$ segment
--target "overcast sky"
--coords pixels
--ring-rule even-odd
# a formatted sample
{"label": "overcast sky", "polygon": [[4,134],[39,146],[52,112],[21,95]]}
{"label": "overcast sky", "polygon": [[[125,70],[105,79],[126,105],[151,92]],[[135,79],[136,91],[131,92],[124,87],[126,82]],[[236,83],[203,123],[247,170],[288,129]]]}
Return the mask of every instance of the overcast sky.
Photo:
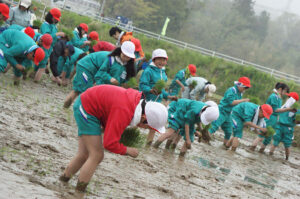
{"label": "overcast sky", "polygon": [[300,15],[300,0],[255,0],[256,4],[255,7],[260,10],[263,9],[267,9],[272,14],[276,15],[280,15],[282,12],[287,11],[295,14]]}

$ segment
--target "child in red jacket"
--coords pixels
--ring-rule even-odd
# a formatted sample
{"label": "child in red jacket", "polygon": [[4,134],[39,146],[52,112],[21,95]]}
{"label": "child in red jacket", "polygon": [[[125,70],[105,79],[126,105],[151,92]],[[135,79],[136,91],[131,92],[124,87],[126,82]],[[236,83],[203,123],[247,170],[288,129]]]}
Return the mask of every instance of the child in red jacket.
{"label": "child in red jacket", "polygon": [[124,155],[128,155],[134,158],[138,156],[138,150],[135,148],[127,147],[119,142],[122,134],[127,126],[136,126],[144,128],[149,128],[164,133],[168,113],[165,106],[156,102],[147,102],[142,98],[142,93],[133,89],[126,89],[111,85],[101,85],[90,88],[79,96],[73,106],[74,115],[78,128],[78,133],[79,137],[78,142],[79,148],[76,156],[71,161],[60,178],[61,181],[67,182],[80,168],[80,172],[76,190],[84,192],[88,184],[97,167],[103,159],[104,155],[104,148],[114,153]]}

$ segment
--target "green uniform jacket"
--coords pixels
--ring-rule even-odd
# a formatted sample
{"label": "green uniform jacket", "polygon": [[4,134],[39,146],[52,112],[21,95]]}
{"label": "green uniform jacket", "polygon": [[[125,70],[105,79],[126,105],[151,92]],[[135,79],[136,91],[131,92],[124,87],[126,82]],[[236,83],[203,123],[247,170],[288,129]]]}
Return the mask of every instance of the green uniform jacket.
{"label": "green uniform jacket", "polygon": [[189,130],[192,131],[194,131],[194,125],[201,122],[200,119],[200,112],[205,105],[206,107],[206,104],[202,102],[198,101],[191,100],[187,99],[179,99],[177,102],[172,104],[173,106],[172,108],[174,109],[175,107],[175,112],[174,110],[172,118],[178,125],[179,123],[180,128],[184,128],[184,127],[187,123],[189,126],[193,128]]}
{"label": "green uniform jacket", "polygon": [[57,29],[56,25],[54,24],[49,24],[49,23],[45,21],[41,26],[40,29],[41,34],[45,34],[47,33],[51,35],[53,39],[53,41],[51,47],[54,48],[52,47],[56,44],[58,37],[57,39],[56,33],[58,32]]}
{"label": "green uniform jacket", "polygon": [[236,85],[228,89],[227,90],[224,95],[220,102],[219,107],[220,112],[223,111],[230,113],[233,107],[232,105],[231,105],[234,100],[238,100],[242,99],[242,93],[240,93],[237,86]]}
{"label": "green uniform jacket", "polygon": [[155,66],[153,62],[144,70],[140,79],[139,86],[140,91],[141,91],[145,94],[147,102],[148,101],[155,101],[160,102],[164,97],[166,100],[169,94],[163,89],[161,94],[159,96],[153,95],[150,91],[158,80],[165,80],[163,81],[167,82],[167,76],[164,69],[161,69]]}
{"label": "green uniform jacket", "polygon": [[73,36],[74,35],[72,39],[69,43],[70,44],[71,44],[75,47],[79,48],[85,52],[87,52],[89,50],[89,46],[80,47],[85,44],[83,43],[88,40],[86,39],[88,38],[84,37],[80,38],[79,34],[77,30],[74,30],[73,32]]}
{"label": "green uniform jacket", "polygon": [[119,63],[115,57],[107,56],[106,56],[104,61],[99,70],[98,71],[95,76],[95,80],[97,85],[106,84],[111,84],[110,80],[112,79],[110,78],[115,78],[119,83],[119,85],[126,82],[127,72],[126,73],[126,68],[120,63]]}
{"label": "green uniform jacket", "polygon": [[271,115],[269,120],[266,119],[267,126],[273,126],[271,127],[275,128],[280,113],[276,112],[275,111],[282,106],[282,99],[277,95],[279,94],[273,93],[269,96],[269,97],[266,102],[266,104],[268,104],[272,107],[273,111],[272,115]]}
{"label": "green uniform jacket", "polygon": [[9,25],[8,29],[13,29],[21,31],[26,28],[20,25],[14,24],[10,26]]}
{"label": "green uniform jacket", "polygon": [[75,64],[80,54],[84,53],[81,49],[74,47],[74,54],[69,58],[70,57],[65,58],[62,56],[59,57],[58,62],[58,73],[61,74],[62,72],[66,72],[66,78],[69,78],[70,74],[74,68],[74,64]]}
{"label": "green uniform jacket", "polygon": [[77,66],[78,65],[84,69],[90,72],[92,76],[96,76],[95,75],[102,65],[103,63],[106,59],[110,53],[111,52],[104,51],[100,51],[102,52],[98,52],[92,53],[86,56],[77,62]]}
{"label": "green uniform jacket", "polygon": [[3,51],[5,59],[15,68],[16,64],[21,62],[19,61],[18,63],[17,59],[23,59],[21,58],[27,59],[26,57],[27,51],[38,46],[36,44],[29,36],[24,33],[17,30],[11,29],[3,32],[0,36],[0,49]]}
{"label": "green uniform jacket", "polygon": [[232,110],[232,116],[233,118],[237,117],[243,122],[252,122],[254,116],[259,105],[253,104],[255,103],[248,102],[244,102],[235,106]]}
{"label": "green uniform jacket", "polygon": [[187,69],[183,69],[178,72],[177,73],[172,81],[172,82],[169,88],[171,93],[172,90],[172,94],[178,95],[180,88],[179,84],[175,81],[178,80],[185,86],[188,86],[186,85],[185,70]]}

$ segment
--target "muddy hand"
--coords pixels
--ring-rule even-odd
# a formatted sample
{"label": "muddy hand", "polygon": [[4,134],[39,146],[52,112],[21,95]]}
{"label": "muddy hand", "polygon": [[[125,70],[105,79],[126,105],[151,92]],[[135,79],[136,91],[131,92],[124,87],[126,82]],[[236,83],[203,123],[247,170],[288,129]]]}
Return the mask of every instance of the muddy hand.
{"label": "muddy hand", "polygon": [[150,91],[150,93],[152,93],[154,95],[159,95],[159,92],[154,88],[153,87]]}
{"label": "muddy hand", "polygon": [[136,158],[137,157],[139,153],[137,149],[135,148],[127,147],[127,149],[126,154],[134,158]]}
{"label": "muddy hand", "polygon": [[191,142],[192,141],[188,140],[186,142],[186,147],[187,149],[191,149]]}
{"label": "muddy hand", "polygon": [[118,85],[119,83],[115,78],[111,78],[110,81],[113,85]]}

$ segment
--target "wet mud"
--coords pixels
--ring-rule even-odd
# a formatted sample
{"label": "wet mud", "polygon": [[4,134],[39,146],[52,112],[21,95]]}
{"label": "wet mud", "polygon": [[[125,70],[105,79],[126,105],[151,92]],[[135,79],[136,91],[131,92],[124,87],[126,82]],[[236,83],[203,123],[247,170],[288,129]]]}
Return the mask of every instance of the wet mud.
{"label": "wet mud", "polygon": [[64,99],[71,87],[59,87],[46,79],[40,84],[36,84],[29,80],[23,81],[18,88],[11,85],[12,80],[10,74],[0,75],[0,198],[126,198],[181,198],[300,198],[300,151],[293,147],[289,162],[284,160],[284,154],[282,146],[275,153],[273,157],[255,152],[251,152],[248,148],[255,135],[246,133],[236,153],[224,150],[222,144],[222,133],[218,131],[210,145],[194,142],[192,146],[192,150],[187,153],[185,158],[178,158],[179,150],[184,142],[180,142],[175,152],[164,150],[164,143],[160,149],[148,148],[141,148],[139,157],[135,159],[106,152],[103,162],[98,166],[97,170],[90,183],[86,194],[80,194],[73,192],[77,181],[77,174],[66,185],[57,180],[67,164],[76,152],[77,148],[77,129],[73,116],[72,109],[66,110],[62,108]]}

